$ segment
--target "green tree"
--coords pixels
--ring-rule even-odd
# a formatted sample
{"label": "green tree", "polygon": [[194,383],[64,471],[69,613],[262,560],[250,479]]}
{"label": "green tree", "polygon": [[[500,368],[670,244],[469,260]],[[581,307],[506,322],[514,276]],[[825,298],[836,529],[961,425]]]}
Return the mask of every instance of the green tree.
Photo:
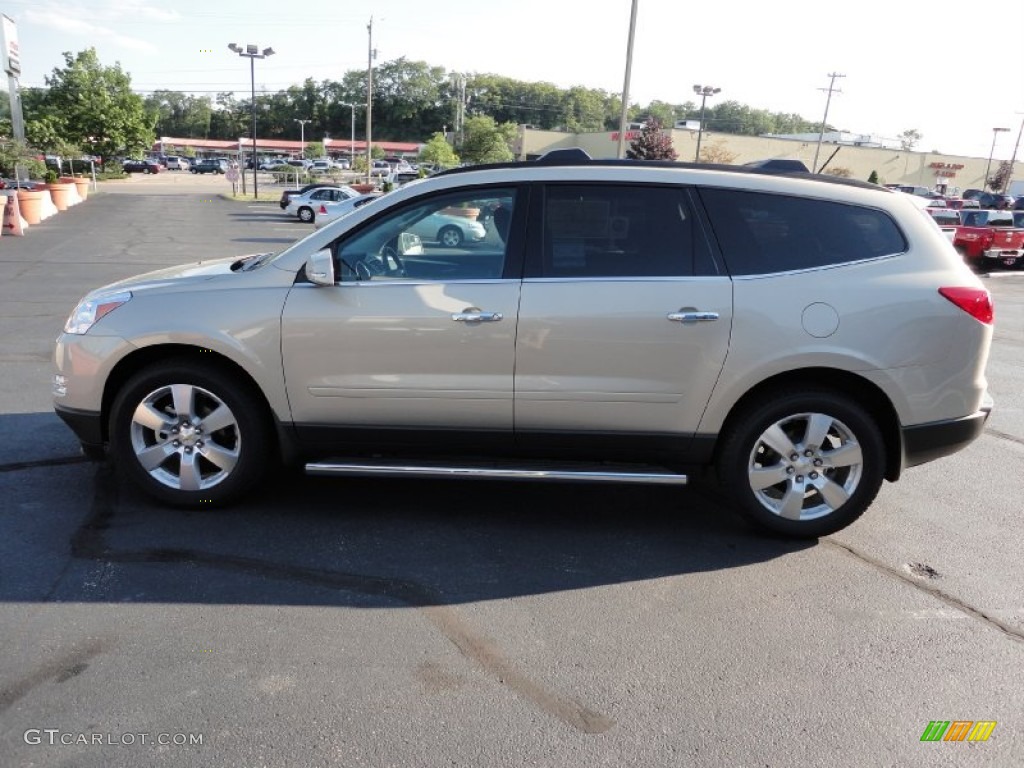
{"label": "green tree", "polygon": [[[154,139],[152,115],[147,116],[141,97],[131,91],[131,77],[121,70],[120,64],[105,67],[101,64],[93,47],[74,55],[65,51],[65,69],[56,68],[45,79],[49,88],[45,100],[45,113],[61,121],[65,139],[73,143],[91,147],[93,152],[107,158],[122,152],[132,154],[151,147]],[[26,115],[26,119],[39,119],[39,115]]]}
{"label": "green tree", "polygon": [[419,155],[419,160],[424,163],[437,165],[443,168],[455,167],[460,163],[459,158],[441,132],[435,132],[431,138],[424,146]]}
{"label": "green tree", "polygon": [[672,144],[670,135],[662,130],[661,123],[652,117],[646,121],[640,135],[631,142],[626,152],[626,158],[640,160],[664,160],[675,161],[678,156]]}
{"label": "green tree", "polygon": [[876,170],[872,170],[872,171],[867,179],[868,183],[877,184],[879,183],[879,177]]}
{"label": "green tree", "polygon": [[499,126],[491,116],[477,115],[467,119],[465,127],[465,139],[460,153],[463,160],[472,163],[486,163],[507,162],[516,159],[510,147],[515,139],[517,128],[513,123],[505,123]]}

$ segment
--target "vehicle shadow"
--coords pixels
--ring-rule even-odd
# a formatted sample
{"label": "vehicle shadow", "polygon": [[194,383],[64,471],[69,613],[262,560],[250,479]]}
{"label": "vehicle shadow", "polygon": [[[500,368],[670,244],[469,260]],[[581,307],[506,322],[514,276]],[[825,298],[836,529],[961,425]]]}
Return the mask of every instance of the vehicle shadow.
{"label": "vehicle shadow", "polygon": [[[248,501],[226,509],[183,510],[157,506],[119,479],[110,464],[81,464],[75,459],[0,470],[0,490],[11,503],[0,519],[0,600],[305,605],[361,607],[430,607],[568,591],[734,568],[790,555],[814,544],[762,536],[732,514],[708,486],[673,488],[655,486],[504,482],[475,480],[323,479],[278,471]],[[114,567],[119,575],[97,590],[95,580],[74,575]]]}

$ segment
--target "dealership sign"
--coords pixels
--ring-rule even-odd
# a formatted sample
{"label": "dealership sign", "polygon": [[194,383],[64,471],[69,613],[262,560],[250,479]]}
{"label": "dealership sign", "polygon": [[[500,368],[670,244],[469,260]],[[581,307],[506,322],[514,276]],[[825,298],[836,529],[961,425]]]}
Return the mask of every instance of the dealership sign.
{"label": "dealership sign", "polygon": [[2,23],[3,43],[3,67],[5,72],[9,75],[19,75],[21,72],[20,57],[20,53],[15,22],[6,15],[0,16],[0,23]]}

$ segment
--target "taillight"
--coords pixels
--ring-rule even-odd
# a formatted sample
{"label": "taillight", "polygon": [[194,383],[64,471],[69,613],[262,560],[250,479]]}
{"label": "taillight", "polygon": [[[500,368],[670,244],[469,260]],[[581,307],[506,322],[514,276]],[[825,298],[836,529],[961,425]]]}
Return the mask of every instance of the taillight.
{"label": "taillight", "polygon": [[982,248],[986,249],[990,247],[994,241],[994,235],[991,233],[986,233],[982,238]]}
{"label": "taillight", "polygon": [[979,321],[985,324],[992,324],[994,316],[994,307],[989,292],[982,288],[958,287],[943,287],[938,290],[942,296]]}
{"label": "taillight", "polygon": [[321,214],[326,214],[327,210],[324,204],[321,204],[319,212]]}

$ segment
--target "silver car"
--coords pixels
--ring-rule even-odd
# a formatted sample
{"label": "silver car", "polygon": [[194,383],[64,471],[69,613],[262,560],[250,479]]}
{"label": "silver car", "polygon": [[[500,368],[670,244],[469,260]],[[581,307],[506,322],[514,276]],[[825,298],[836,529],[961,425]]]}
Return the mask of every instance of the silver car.
{"label": "silver car", "polygon": [[[55,346],[54,406],[91,456],[110,455],[120,472],[163,503],[192,506],[226,503],[252,491],[283,461],[318,475],[407,475],[683,484],[692,470],[712,469],[737,510],[762,527],[796,538],[827,535],[851,523],[869,507],[884,480],[895,481],[908,468],[961,450],[980,434],[991,408],[984,374],[994,321],[991,297],[929,217],[902,194],[859,182],[812,175],[641,162],[591,160],[578,151],[552,153],[535,162],[447,172],[390,193],[273,254],[229,258],[158,271],[94,290],[73,310]],[[416,225],[435,216],[489,209],[483,238],[471,249],[454,249],[416,234]]]}

